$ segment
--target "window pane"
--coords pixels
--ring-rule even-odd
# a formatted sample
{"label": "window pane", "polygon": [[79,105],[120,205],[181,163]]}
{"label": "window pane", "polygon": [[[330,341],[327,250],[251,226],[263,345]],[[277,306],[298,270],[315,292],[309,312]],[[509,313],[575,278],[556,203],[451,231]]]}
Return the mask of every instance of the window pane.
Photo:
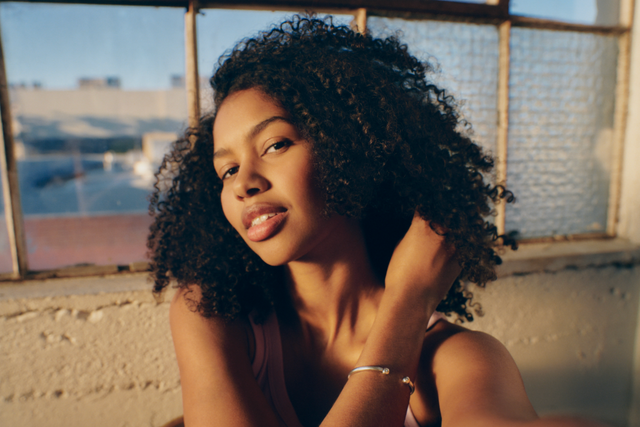
{"label": "window pane", "polygon": [[[8,230],[6,218],[4,210],[0,214],[0,274],[8,273],[12,273],[13,269],[12,262],[12,256],[8,234]],[[4,207],[1,203],[2,209],[4,209]]]}
{"label": "window pane", "polygon": [[619,0],[510,0],[510,14],[542,18],[573,23],[596,25],[611,26],[618,24],[619,20]]}
{"label": "window pane", "polygon": [[172,76],[184,74],[184,17],[182,9],[24,3],[0,3],[0,15],[18,155],[18,167],[30,269],[37,270],[88,264],[126,264],[144,260],[146,235],[150,219],[147,213],[147,197],[152,188],[154,170],[160,159],[158,148],[163,149],[186,124],[186,97],[184,88],[172,88]]}
{"label": "window pane", "polygon": [[400,40],[408,45],[409,51],[420,59],[439,65],[440,72],[434,77],[436,84],[449,90],[460,105],[462,115],[473,127],[475,140],[489,151],[495,152],[497,133],[497,98],[498,76],[498,32],[496,26],[436,21],[418,21],[372,17],[368,21],[368,25],[374,36],[388,36],[400,29]]}
{"label": "window pane", "polygon": [[[212,109],[212,93],[208,80],[217,66],[219,57],[228,50],[233,48],[243,38],[254,36],[259,31],[266,30],[282,22],[293,15],[302,12],[286,11],[264,11],[213,9],[203,9],[197,16],[198,68],[200,75],[201,106],[203,113]],[[349,25],[353,19],[353,15],[333,15],[333,23],[337,25]],[[319,15],[321,18],[325,15]]]}
{"label": "window pane", "polygon": [[[0,250],[0,274],[13,272],[11,248],[9,238],[9,232],[6,215],[5,215],[4,192],[4,180],[6,177],[2,176],[0,179]],[[2,138],[2,124],[0,120],[0,138]]]}
{"label": "window pane", "polygon": [[511,38],[510,103],[509,114],[508,187],[516,193],[517,203],[506,208],[506,230],[518,230],[521,237],[534,237],[606,231],[611,147],[613,128],[614,97],[616,80],[617,41],[615,37],[579,33],[513,28]]}

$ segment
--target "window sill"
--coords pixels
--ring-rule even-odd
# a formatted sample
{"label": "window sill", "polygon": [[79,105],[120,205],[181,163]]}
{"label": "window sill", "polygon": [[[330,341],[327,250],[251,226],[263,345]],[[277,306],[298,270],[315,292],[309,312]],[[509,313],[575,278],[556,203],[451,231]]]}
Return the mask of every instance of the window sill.
{"label": "window sill", "polygon": [[[523,243],[517,251],[510,251],[502,256],[503,264],[497,268],[498,277],[545,272],[553,272],[565,269],[578,269],[611,265],[631,266],[640,263],[640,246],[623,239],[610,239],[606,240],[588,240],[568,242],[532,243]],[[87,295],[141,291],[148,292],[151,298],[151,284],[148,279],[148,272],[117,274],[97,276],[54,278],[16,282],[0,282],[0,302],[12,300]]]}
{"label": "window sill", "polygon": [[0,302],[9,300],[39,298],[50,298],[77,295],[95,295],[99,294],[138,291],[147,291],[151,293],[152,286],[148,279],[148,273],[117,274],[98,276],[61,278],[38,280],[29,280],[18,282],[0,282]]}
{"label": "window sill", "polygon": [[501,256],[504,263],[497,268],[498,277],[541,272],[553,272],[565,269],[580,269],[590,267],[598,267],[610,265],[619,265],[630,266],[640,263],[640,246],[624,239],[609,239],[587,240],[564,242],[527,243],[520,244],[518,251],[510,251]]}

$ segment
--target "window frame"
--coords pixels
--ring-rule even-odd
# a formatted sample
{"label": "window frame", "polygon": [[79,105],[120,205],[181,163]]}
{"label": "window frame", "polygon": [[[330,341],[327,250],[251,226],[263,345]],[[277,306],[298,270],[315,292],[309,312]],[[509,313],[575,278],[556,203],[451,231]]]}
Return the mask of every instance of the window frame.
{"label": "window frame", "polygon": [[[218,1],[174,0],[104,0],[70,1],[44,0],[39,3],[94,4],[120,6],[185,7],[185,75],[189,126],[197,125],[200,116],[198,59],[196,27],[196,15],[200,9],[312,10],[324,13],[352,13],[359,28],[366,29],[367,16],[379,16],[490,24],[497,26],[499,35],[499,55],[497,101],[496,181],[507,184],[510,42],[511,28],[516,27],[581,32],[616,36],[618,41],[617,77],[615,99],[611,178],[606,232],[524,239],[520,241],[526,245],[562,241],[566,242],[615,238],[620,206],[623,155],[629,92],[631,37],[633,20],[634,0],[620,0],[620,20],[616,26],[595,26],[513,15],[509,14],[509,0],[489,0],[484,4],[449,1],[393,0],[237,0]],[[0,107],[3,138],[0,142],[0,177],[3,187],[5,211],[12,256],[13,269],[12,273],[0,273],[0,281],[37,279],[145,271],[149,265],[145,262],[133,262],[128,266],[109,265],[60,268],[48,271],[30,271],[28,266],[26,240],[19,190],[13,139],[9,93],[0,34]],[[495,222],[500,233],[505,233],[505,203],[497,204]],[[20,3],[26,0],[12,0]]]}

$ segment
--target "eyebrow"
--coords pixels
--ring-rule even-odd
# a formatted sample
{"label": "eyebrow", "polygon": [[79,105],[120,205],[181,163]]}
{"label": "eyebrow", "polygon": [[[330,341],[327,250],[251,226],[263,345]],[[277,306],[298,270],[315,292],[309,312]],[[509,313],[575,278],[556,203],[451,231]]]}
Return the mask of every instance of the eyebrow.
{"label": "eyebrow", "polygon": [[[248,139],[253,138],[261,132],[270,124],[276,121],[283,121],[287,123],[292,124],[291,120],[285,117],[281,116],[273,116],[266,119],[255,125],[248,134]],[[228,154],[229,150],[225,148],[221,148],[213,153],[213,159]]]}

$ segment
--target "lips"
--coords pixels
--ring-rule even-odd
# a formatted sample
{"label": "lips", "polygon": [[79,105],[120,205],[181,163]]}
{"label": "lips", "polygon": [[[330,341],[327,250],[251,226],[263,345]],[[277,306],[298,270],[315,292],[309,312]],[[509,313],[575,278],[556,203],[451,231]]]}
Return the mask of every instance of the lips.
{"label": "lips", "polygon": [[267,204],[259,204],[246,207],[242,214],[242,222],[247,230],[247,237],[252,241],[257,242],[265,240],[274,235],[280,228],[289,213],[284,207]]}

